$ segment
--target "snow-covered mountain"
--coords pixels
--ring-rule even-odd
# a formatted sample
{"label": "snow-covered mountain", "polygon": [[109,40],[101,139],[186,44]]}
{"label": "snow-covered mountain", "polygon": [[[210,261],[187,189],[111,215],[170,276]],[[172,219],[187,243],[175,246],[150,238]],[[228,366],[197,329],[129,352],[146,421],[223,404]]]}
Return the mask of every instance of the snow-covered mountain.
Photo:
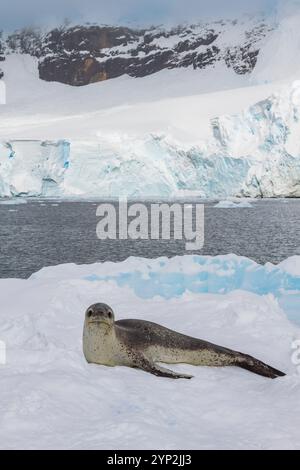
{"label": "snow-covered mountain", "polygon": [[30,55],[38,58],[39,78],[48,81],[54,81],[79,86],[118,77],[127,74],[133,77],[143,77],[162,70],[185,67],[204,69],[221,61],[238,74],[251,73],[255,66],[261,45],[268,34],[273,28],[263,17],[255,17],[238,20],[227,20],[177,27],[168,30],[164,28],[132,29],[125,27],[100,26],[96,25],[74,26],[65,26],[48,31],[26,28],[5,36],[2,40],[2,47],[7,55],[15,52]]}
{"label": "snow-covered mountain", "polygon": [[[7,104],[1,107],[0,150],[0,196],[84,196],[115,197],[121,195],[140,197],[178,196],[192,193],[205,197],[249,196],[256,197],[300,197],[300,81],[300,67],[295,59],[300,53],[300,35],[294,13],[284,12],[276,18],[256,17],[174,28],[168,31],[161,28],[134,31],[130,29],[92,26],[66,27],[48,32],[28,31],[2,37],[2,67],[7,90]],[[287,36],[289,48],[284,47]]]}

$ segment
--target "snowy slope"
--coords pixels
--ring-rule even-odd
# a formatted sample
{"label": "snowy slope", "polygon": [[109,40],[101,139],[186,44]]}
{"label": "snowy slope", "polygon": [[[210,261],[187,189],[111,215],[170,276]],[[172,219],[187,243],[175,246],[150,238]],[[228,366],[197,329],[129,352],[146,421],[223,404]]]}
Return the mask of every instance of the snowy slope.
{"label": "snowy slope", "polygon": [[277,3],[277,11],[274,20],[276,26],[269,34],[264,45],[261,50],[252,77],[254,81],[269,81],[280,80],[286,78],[295,79],[299,79],[300,64],[297,59],[300,51],[300,33],[299,29],[300,17],[300,4],[299,0],[283,0]]}
{"label": "snowy slope", "polygon": [[[279,306],[281,293],[290,297],[300,290],[299,257],[291,258],[277,267],[270,265],[262,267],[247,259],[230,256],[211,258],[186,256],[172,259],[145,260],[132,258],[120,264],[109,263],[86,266],[67,265],[44,269],[27,280],[0,280],[0,297],[2,308],[0,327],[0,338],[7,344],[7,364],[1,366],[0,412],[1,416],[0,447],[7,449],[65,448],[70,449],[157,449],[214,449],[299,449],[299,415],[300,377],[292,360],[292,343],[300,338],[300,328],[288,321],[286,314]],[[143,372],[122,367],[112,368],[86,364],[82,354],[81,338],[85,308],[96,301],[105,301],[113,306],[117,318],[135,317],[151,320],[186,333],[252,354],[286,372],[288,376],[272,381],[236,368],[211,368],[179,365],[172,368],[195,375],[191,381],[162,379]]]}
{"label": "snowy slope", "polygon": [[236,113],[267,96],[278,88],[278,84],[249,87],[249,80],[221,66],[205,71],[186,69],[163,71],[150,76],[138,79],[126,76],[115,79],[78,88],[58,83],[48,83],[39,79],[36,68],[36,59],[26,55],[13,54],[8,56],[2,67],[5,71],[7,94],[7,104],[0,109],[2,119],[0,133],[0,139],[35,139],[46,140],[65,139],[69,140],[80,139],[96,139],[99,134],[108,133],[128,134],[141,136],[154,132],[170,133],[180,141],[196,142],[207,133],[210,118],[226,113]]}

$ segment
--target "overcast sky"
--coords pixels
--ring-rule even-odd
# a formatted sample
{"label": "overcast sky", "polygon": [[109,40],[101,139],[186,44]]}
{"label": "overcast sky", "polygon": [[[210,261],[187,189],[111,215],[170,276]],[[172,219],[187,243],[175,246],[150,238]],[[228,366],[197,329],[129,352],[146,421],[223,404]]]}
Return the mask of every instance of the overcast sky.
{"label": "overcast sky", "polygon": [[50,24],[61,22],[63,18],[69,17],[73,22],[95,21],[100,23],[119,24],[138,24],[142,25],[179,23],[183,21],[196,21],[202,18],[238,16],[242,13],[251,13],[259,11],[269,11],[273,9],[278,0],[0,0],[0,20],[2,29],[11,29],[28,24]]}

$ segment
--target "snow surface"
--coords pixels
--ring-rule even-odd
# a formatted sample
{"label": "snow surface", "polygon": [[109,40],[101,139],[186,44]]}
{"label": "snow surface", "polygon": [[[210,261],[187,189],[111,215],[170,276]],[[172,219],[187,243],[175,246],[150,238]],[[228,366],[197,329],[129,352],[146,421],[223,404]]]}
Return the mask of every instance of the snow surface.
{"label": "snow surface", "polygon": [[230,201],[226,200],[224,201],[220,201],[213,207],[220,208],[252,208],[253,206],[248,201],[236,202],[229,200]]}
{"label": "snow surface", "polygon": [[299,29],[300,15],[300,4],[299,0],[283,0],[277,3],[277,14],[274,19],[277,25],[268,36],[260,54],[259,53],[257,64],[253,76],[257,81],[270,81],[279,80],[287,77],[297,79],[299,79],[299,64],[295,57],[299,54],[300,48],[300,33]]}
{"label": "snow surface", "polygon": [[0,80],[0,105],[5,105],[6,101],[6,89],[5,82],[2,80]]}
{"label": "snow surface", "polygon": [[[293,342],[300,338],[300,327],[288,321],[287,314],[280,306],[280,296],[300,295],[300,257],[294,257],[276,266],[271,265],[261,266],[246,258],[228,255],[214,258],[191,256],[152,260],[131,258],[121,263],[109,263],[80,266],[70,264],[43,269],[26,280],[12,279],[0,280],[1,321],[0,338],[7,343],[7,364],[1,367],[0,412],[1,416],[0,447],[4,449],[40,449],[44,448],[91,449],[154,449],[196,448],[201,449],[299,449],[300,401],[300,378],[296,365],[292,364]],[[151,320],[185,333],[251,354],[288,373],[286,377],[270,380],[237,368],[212,368],[177,365],[172,368],[195,375],[191,381],[158,378],[144,372],[123,367],[112,368],[86,364],[82,354],[81,338],[85,308],[96,301],[108,302],[114,309],[117,318],[138,318]]]}

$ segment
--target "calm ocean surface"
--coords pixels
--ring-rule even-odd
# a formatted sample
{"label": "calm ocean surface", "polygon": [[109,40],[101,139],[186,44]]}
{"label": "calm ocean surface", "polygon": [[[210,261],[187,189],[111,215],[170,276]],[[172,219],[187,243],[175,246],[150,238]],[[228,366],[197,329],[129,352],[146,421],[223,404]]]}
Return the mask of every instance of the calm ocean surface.
{"label": "calm ocean surface", "polygon": [[[185,240],[160,241],[144,240],[112,240],[100,241],[96,235],[96,225],[100,219],[96,217],[96,210],[101,201],[54,201],[33,199],[24,204],[0,204],[0,278],[18,277],[26,278],[43,267],[66,263],[86,264],[102,261],[120,261],[132,256],[155,258],[161,256],[172,256],[195,253],[185,251]],[[257,200],[251,203],[253,208],[236,208],[224,209],[213,207],[217,202],[209,201],[205,202],[205,247],[197,254],[212,255],[232,253],[249,257],[260,263],[270,262],[277,263],[290,256],[300,253],[300,199],[289,200]],[[201,202],[188,200],[188,203]]]}

